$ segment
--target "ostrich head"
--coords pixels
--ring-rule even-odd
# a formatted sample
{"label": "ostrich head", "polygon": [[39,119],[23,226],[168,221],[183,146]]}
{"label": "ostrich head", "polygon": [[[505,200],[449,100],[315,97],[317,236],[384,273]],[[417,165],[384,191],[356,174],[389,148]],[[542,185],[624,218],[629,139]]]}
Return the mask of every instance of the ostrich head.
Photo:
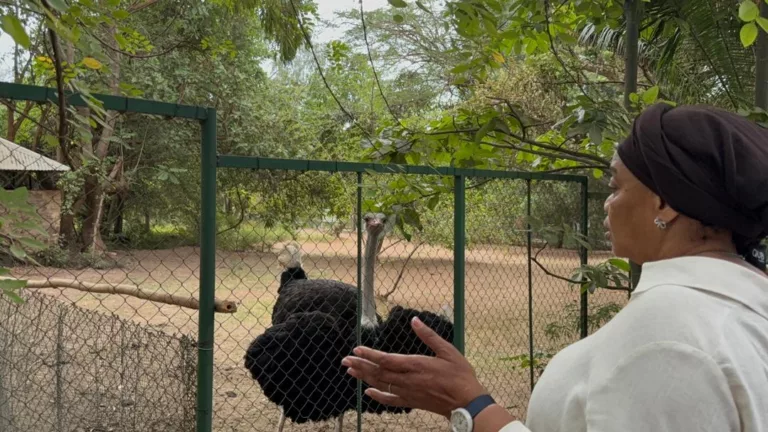
{"label": "ostrich head", "polygon": [[363,217],[363,221],[365,225],[366,232],[368,233],[369,238],[379,241],[381,240],[382,234],[384,234],[388,225],[388,219],[386,215],[382,213],[366,213]]}

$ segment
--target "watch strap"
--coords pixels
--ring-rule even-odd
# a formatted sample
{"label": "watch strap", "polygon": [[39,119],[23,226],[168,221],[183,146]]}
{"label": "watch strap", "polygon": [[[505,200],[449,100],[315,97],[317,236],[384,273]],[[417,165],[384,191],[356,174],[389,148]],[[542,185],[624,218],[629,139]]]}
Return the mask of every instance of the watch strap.
{"label": "watch strap", "polygon": [[471,401],[465,408],[470,415],[473,419],[481,412],[487,407],[496,403],[492,396],[486,394],[478,397]]}

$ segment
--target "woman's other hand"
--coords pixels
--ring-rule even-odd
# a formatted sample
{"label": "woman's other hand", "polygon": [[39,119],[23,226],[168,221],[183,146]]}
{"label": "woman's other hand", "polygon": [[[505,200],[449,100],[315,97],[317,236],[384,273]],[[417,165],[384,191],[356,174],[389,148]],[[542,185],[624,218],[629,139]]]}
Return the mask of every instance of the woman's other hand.
{"label": "woman's other hand", "polygon": [[426,410],[449,418],[452,410],[465,406],[477,397],[487,393],[485,389],[478,381],[471,365],[452,344],[446,341],[415,317],[411,324],[414,331],[422,341],[432,349],[436,356],[405,355],[386,353],[364,347],[355,348],[354,355],[343,359],[342,364],[349,368],[348,373],[354,377],[363,380],[371,386],[366,392],[368,396],[386,405]]}

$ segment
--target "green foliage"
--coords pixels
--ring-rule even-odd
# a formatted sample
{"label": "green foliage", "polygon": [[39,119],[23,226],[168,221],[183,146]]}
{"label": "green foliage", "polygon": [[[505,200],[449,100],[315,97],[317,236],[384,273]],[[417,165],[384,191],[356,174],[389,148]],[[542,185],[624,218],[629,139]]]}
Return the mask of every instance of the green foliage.
{"label": "green foliage", "polygon": [[616,289],[629,291],[630,284],[630,280],[628,275],[630,267],[628,262],[624,260],[613,258],[599,264],[583,266],[575,270],[570,278],[574,281],[578,281],[573,285],[579,285],[582,292],[587,291],[594,293],[596,289],[601,288]]}
{"label": "green foliage", "polygon": [[[30,254],[47,249],[46,241],[49,235],[41,224],[42,220],[34,207],[28,203],[28,190],[24,187],[11,190],[0,189],[0,254],[11,260],[36,263]],[[7,279],[0,279],[0,289],[2,293],[16,302],[22,302],[21,298],[17,291],[27,285],[25,280]],[[0,267],[0,276],[7,276],[11,272],[6,267]]]}
{"label": "green foliage", "polygon": [[754,22],[750,22],[743,25],[740,31],[740,39],[744,47],[748,47],[752,45],[756,41],[758,34],[758,27]]}
{"label": "green foliage", "polygon": [[513,369],[523,371],[527,370],[533,367],[534,369],[535,376],[541,376],[548,362],[554,357],[554,353],[550,352],[534,351],[533,358],[527,353],[514,356],[503,357],[499,360],[511,363]]}
{"label": "green foliage", "polygon": [[[560,344],[566,343],[579,337],[581,325],[581,321],[580,306],[578,302],[573,302],[568,304],[564,308],[564,315],[562,319],[551,322],[545,327],[545,334],[551,341]],[[611,302],[603,304],[591,305],[588,312],[587,323],[589,334],[593,333],[606,324],[622,309],[621,305]]]}
{"label": "green foliage", "polygon": [[19,18],[11,14],[7,14],[0,18],[0,28],[12,37],[15,42],[25,48],[29,48],[31,44],[30,39]]}
{"label": "green foliage", "polygon": [[744,0],[739,4],[738,15],[740,20],[744,22],[739,32],[741,43],[745,48],[753,45],[757,38],[759,32],[758,25],[766,32],[768,27],[768,20],[765,18],[760,16],[760,7],[751,0]]}
{"label": "green foliage", "polygon": [[[535,351],[532,359],[529,352],[512,356],[503,357],[499,360],[512,363],[512,367],[516,370],[524,371],[533,366],[536,377],[540,377],[549,362],[553,357],[560,346],[566,345],[579,338],[581,325],[580,304],[576,302],[565,305],[563,316],[558,319],[547,324],[544,331],[545,335],[549,339],[547,345],[552,346],[553,343],[557,348],[551,351]],[[612,303],[590,305],[587,319],[589,334],[593,333],[606,324],[623,308],[618,304]]]}
{"label": "green foliage", "polygon": [[96,254],[88,252],[73,251],[62,247],[56,244],[49,247],[44,250],[34,253],[34,259],[39,265],[62,269],[97,269],[104,270],[113,269],[119,267],[119,263],[112,260],[101,254]]}

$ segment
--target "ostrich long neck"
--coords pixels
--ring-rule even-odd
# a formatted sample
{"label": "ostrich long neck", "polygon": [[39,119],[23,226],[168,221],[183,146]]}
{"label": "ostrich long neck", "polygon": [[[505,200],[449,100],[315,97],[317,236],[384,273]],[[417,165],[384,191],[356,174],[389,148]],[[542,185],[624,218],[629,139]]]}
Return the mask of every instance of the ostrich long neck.
{"label": "ostrich long neck", "polygon": [[361,322],[363,326],[372,327],[377,325],[374,285],[374,271],[377,251],[378,249],[378,237],[368,232],[366,244],[363,259],[362,296],[362,317]]}

